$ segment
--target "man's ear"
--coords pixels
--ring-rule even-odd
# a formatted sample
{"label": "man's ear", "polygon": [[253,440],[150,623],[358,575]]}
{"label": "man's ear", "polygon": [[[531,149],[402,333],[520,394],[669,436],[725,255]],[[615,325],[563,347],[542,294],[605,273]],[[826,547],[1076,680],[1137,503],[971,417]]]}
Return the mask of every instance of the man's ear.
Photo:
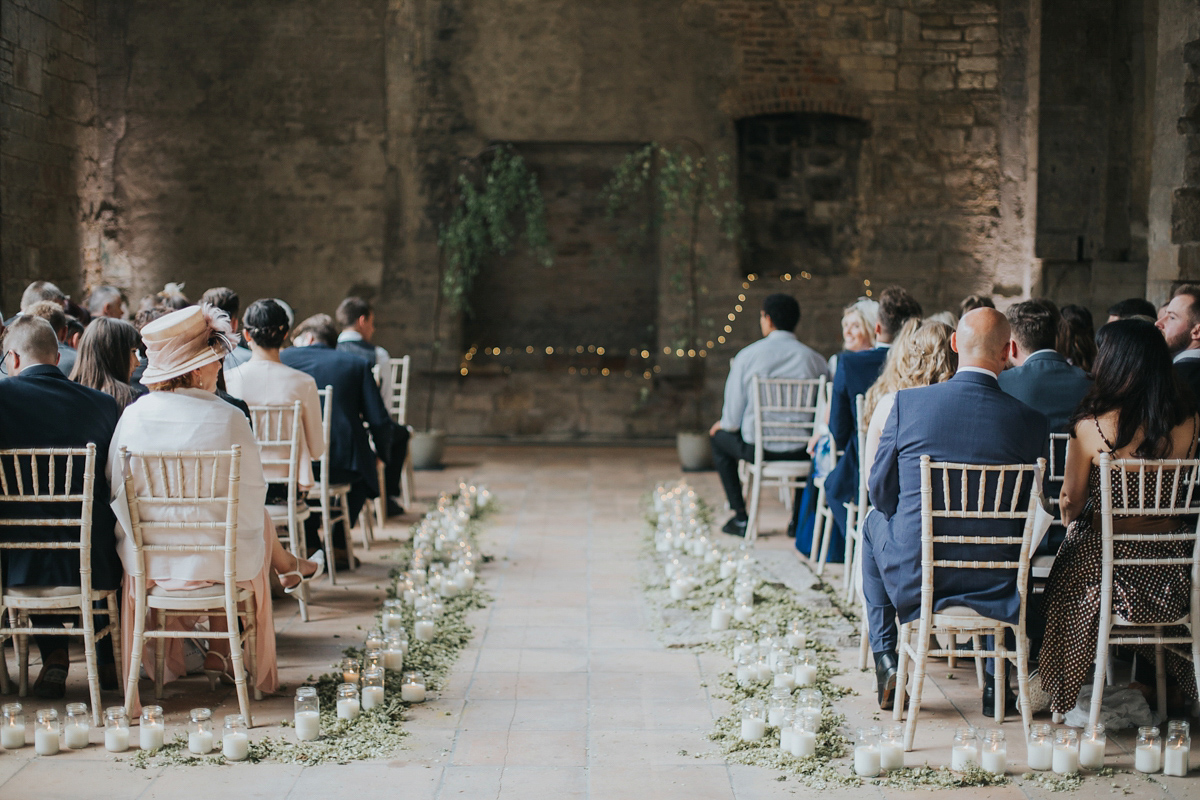
{"label": "man's ear", "polygon": [[874,327],[874,332],[877,339],[882,333],[882,324],[877,321]]}
{"label": "man's ear", "polygon": [[950,341],[951,347],[954,352],[959,353],[959,350],[957,344],[957,332],[952,332]]}
{"label": "man's ear", "polygon": [[1192,342],[1200,341],[1200,321],[1192,326],[1190,333],[1190,338]]}

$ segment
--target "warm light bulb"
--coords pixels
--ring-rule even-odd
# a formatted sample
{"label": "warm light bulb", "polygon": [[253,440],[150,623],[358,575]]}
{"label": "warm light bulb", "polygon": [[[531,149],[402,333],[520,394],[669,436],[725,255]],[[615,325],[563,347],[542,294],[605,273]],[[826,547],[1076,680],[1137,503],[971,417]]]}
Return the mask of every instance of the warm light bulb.
{"label": "warm light bulb", "polygon": [[734,321],[736,318],[736,314],[732,313],[728,313],[727,317],[729,321]]}
{"label": "warm light bulb", "polygon": [[664,354],[669,355],[671,351],[670,347],[668,346],[663,348],[663,350]]}
{"label": "warm light bulb", "polygon": [[554,353],[554,348],[552,347],[547,347],[545,348],[545,352],[548,356],[549,355]]}
{"label": "warm light bulb", "polygon": [[599,355],[604,355],[605,351],[604,347],[601,346],[596,348],[596,353]]}
{"label": "warm light bulb", "polygon": [[604,368],[600,371],[603,376],[607,376],[610,374],[610,370],[608,368]]}
{"label": "warm light bulb", "polygon": [[684,355],[684,351],[681,349],[677,349],[675,353],[676,357],[681,357]]}
{"label": "warm light bulb", "polygon": [[640,354],[641,358],[645,359],[649,357],[649,352],[646,350],[642,350]]}
{"label": "warm light bulb", "polygon": [[733,328],[729,325],[725,325],[727,326],[724,326],[724,331],[727,333],[731,333]]}
{"label": "warm light bulb", "polygon": [[460,369],[460,373],[462,376],[466,376],[468,374],[468,370],[465,366]]}
{"label": "warm light bulb", "polygon": [[693,358],[695,357],[696,353],[697,352],[693,349],[689,349],[687,353],[688,357]]}
{"label": "warm light bulb", "polygon": [[726,339],[727,338],[723,336],[719,336],[717,341],[719,342],[717,343],[725,343]]}

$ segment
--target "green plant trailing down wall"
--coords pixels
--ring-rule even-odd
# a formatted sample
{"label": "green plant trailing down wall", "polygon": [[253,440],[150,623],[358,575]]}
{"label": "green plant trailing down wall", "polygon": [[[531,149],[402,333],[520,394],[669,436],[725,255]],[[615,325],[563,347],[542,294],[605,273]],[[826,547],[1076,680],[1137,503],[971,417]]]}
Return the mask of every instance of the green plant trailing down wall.
{"label": "green plant trailing down wall", "polygon": [[710,265],[699,236],[702,229],[715,229],[723,240],[736,244],[740,238],[741,205],[734,195],[729,156],[722,154],[710,160],[698,144],[687,139],[664,144],[650,143],[625,156],[602,191],[608,217],[614,220],[649,191],[653,214],[636,221],[620,236],[619,245],[624,255],[657,233],[661,256],[668,271],[672,289],[684,297],[686,321],[676,327],[672,348],[699,349],[705,339],[715,338],[715,320],[701,317],[701,299],[709,293],[705,280]]}

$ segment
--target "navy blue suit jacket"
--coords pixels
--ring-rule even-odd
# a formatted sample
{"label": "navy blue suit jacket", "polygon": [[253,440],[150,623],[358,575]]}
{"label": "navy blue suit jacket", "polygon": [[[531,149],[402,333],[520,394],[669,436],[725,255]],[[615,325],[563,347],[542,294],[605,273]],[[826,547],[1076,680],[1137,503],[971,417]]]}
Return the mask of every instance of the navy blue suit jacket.
{"label": "navy blue suit jacket", "polygon": [[[873,506],[888,521],[883,535],[871,534],[875,557],[889,596],[902,623],[920,616],[921,538],[920,457],[927,454],[934,461],[982,464],[1032,464],[1047,453],[1049,428],[1044,415],[1001,391],[995,378],[980,373],[960,372],[947,382],[899,392],[884,429],[869,480],[869,493]],[[1015,570],[956,570],[942,567],[935,574],[935,610],[960,604],[992,618],[1016,623],[1019,613]],[[1022,521],[939,519],[934,521],[938,534],[1021,536]],[[1020,546],[938,545],[938,558],[973,560],[1016,560]],[[934,508],[941,507],[941,486],[934,486]]]}
{"label": "navy blue suit jacket", "polygon": [[[372,496],[377,496],[379,491],[375,455],[387,462],[391,440],[391,421],[374,380],[370,365],[358,356],[339,351],[322,344],[289,348],[281,351],[281,360],[286,365],[312,375],[319,389],[332,385],[334,406],[331,421],[331,440],[329,461],[331,468],[352,472],[365,482]],[[370,440],[374,439],[379,454],[372,450]],[[370,430],[370,439],[363,424],[365,420]]]}
{"label": "navy blue suit jacket", "polygon": [[879,347],[859,352],[845,352],[840,355],[833,386],[829,426],[838,450],[844,450],[834,469],[826,479],[825,488],[828,496],[843,503],[855,501],[858,495],[859,468],[858,439],[857,435],[858,423],[855,399],[858,394],[865,394],[878,378],[886,360],[888,348]]}
{"label": "navy blue suit jacket", "polygon": [[1006,370],[1000,374],[998,382],[1003,391],[1044,414],[1047,418],[1052,432],[1067,432],[1070,427],[1070,419],[1080,401],[1091,386],[1091,381],[1083,370],[1068,363],[1066,359],[1056,352],[1042,352],[1029,356],[1022,366]]}
{"label": "navy blue suit jacket", "polygon": [[[110,487],[105,475],[109,447],[120,412],[116,401],[108,394],[71,382],[54,366],[40,365],[25,368],[19,376],[0,382],[0,449],[61,447],[80,448],[94,442],[96,446],[92,520],[92,582],[95,589],[120,589],[122,569],[115,542],[115,517],[110,506]],[[5,582],[13,586],[45,586],[78,584],[79,576],[78,551],[4,551]],[[0,535],[12,540],[78,541],[79,529],[41,528],[0,528]],[[67,516],[63,504],[4,504],[3,514],[30,518]],[[80,458],[73,475],[72,491],[83,491],[82,462]],[[78,516],[78,507],[68,513]],[[13,474],[7,476],[12,488]]]}

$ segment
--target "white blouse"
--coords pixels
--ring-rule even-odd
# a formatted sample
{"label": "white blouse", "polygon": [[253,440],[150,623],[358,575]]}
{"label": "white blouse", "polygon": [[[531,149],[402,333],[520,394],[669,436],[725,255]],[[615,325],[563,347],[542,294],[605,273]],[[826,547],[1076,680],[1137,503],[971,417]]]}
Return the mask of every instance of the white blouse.
{"label": "white blouse", "polygon": [[879,400],[873,412],[867,431],[865,443],[865,451],[860,461],[860,468],[869,472],[875,460],[882,432],[895,401],[896,393],[890,392],[883,395]]}
{"label": "white blouse", "polygon": [[[266,489],[256,439],[243,413],[211,392],[195,389],[180,389],[172,392],[153,391],[128,407],[119,420],[111,442],[107,470],[113,493],[113,508],[119,522],[116,531],[119,553],[127,572],[133,572],[134,554],[120,455],[121,446],[132,452],[145,451],[229,450],[234,445],[241,445],[236,568],[237,581],[251,580],[262,571],[266,550],[265,526],[270,524],[265,512]],[[146,554],[147,578],[168,588],[180,588],[197,581],[222,582],[224,573],[223,557],[219,552],[190,554],[170,553]],[[158,521],[215,521],[224,518],[224,509],[179,507],[168,509],[147,506],[138,508],[142,519]],[[191,541],[223,542],[223,535],[207,532]],[[217,474],[217,486],[227,486],[228,466]],[[152,530],[145,537],[151,543],[160,533]],[[178,531],[169,534],[178,540]],[[141,484],[140,470],[135,480]]]}
{"label": "white blouse", "polygon": [[[298,488],[309,491],[315,483],[311,462],[324,454],[319,395],[315,380],[306,373],[273,361],[253,359],[224,372],[228,392],[251,405],[287,404],[299,400],[302,404],[298,474]],[[269,464],[264,469],[266,477],[273,482],[287,482],[287,467],[279,464]],[[263,452],[266,459],[287,459],[288,454],[283,447],[271,447],[264,450],[281,450],[277,453]]]}

